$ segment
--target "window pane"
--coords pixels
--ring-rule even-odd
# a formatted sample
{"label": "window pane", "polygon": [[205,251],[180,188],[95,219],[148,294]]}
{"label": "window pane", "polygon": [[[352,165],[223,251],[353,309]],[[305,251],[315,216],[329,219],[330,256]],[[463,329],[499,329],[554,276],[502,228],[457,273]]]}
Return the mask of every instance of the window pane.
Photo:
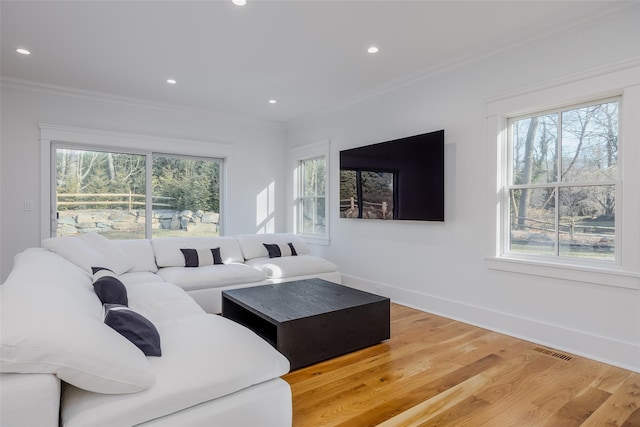
{"label": "window pane", "polygon": [[318,159],[306,160],[301,162],[302,176],[302,197],[325,196],[325,162],[324,158]]}
{"label": "window pane", "polygon": [[358,213],[357,182],[356,171],[352,170],[344,170],[340,170],[340,217],[345,218],[358,218]]}
{"label": "window pane", "polygon": [[512,160],[513,166],[512,175],[513,185],[557,182],[557,114],[549,114],[514,121],[512,125]]}
{"label": "window pane", "polygon": [[145,238],[144,226],[145,222],[144,208],[145,204],[145,169],[146,157],[142,155],[56,148],[56,193],[55,197],[58,220],[57,228],[51,233],[58,236],[72,235],[92,231],[98,232],[112,239]]}
{"label": "window pane", "polygon": [[301,232],[303,233],[324,234],[325,230],[325,197],[319,198],[309,198],[301,200],[303,219],[302,217]]}
{"label": "window pane", "polygon": [[569,182],[583,182],[609,180],[615,180],[617,176],[618,136],[618,102],[609,102],[562,112],[562,181]]}
{"label": "window pane", "polygon": [[385,172],[381,172],[361,171],[362,187],[362,201],[363,207],[362,218],[393,219],[393,173]]}
{"label": "window pane", "polygon": [[556,226],[555,203],[555,192],[553,187],[545,188],[511,190],[509,199],[510,213],[510,251],[515,252],[530,253],[548,255],[555,255]]}
{"label": "window pane", "polygon": [[220,160],[202,159],[154,155],[152,172],[153,202],[152,237],[179,236],[211,236],[219,234],[220,212]]}
{"label": "window pane", "polygon": [[615,253],[615,186],[596,186],[594,187],[577,187],[561,188],[559,192],[560,212],[560,227],[559,231],[560,245],[560,255],[585,258],[595,258],[609,260],[613,260]]}
{"label": "window pane", "polygon": [[317,159],[316,162],[317,180],[316,178],[317,192],[317,196],[326,196],[326,162],[324,158],[321,159]]}

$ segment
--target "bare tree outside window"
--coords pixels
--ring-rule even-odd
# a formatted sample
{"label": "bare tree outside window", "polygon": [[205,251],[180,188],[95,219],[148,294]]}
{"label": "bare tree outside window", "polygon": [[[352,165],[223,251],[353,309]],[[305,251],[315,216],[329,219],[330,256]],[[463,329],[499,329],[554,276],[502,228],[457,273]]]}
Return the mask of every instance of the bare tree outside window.
{"label": "bare tree outside window", "polygon": [[326,161],[324,157],[314,158],[300,161],[299,165],[300,175],[300,190],[299,202],[300,214],[298,227],[300,232],[304,234],[321,235],[325,234],[326,196]]}
{"label": "bare tree outside window", "polygon": [[538,115],[510,120],[511,179],[508,186],[509,220],[509,251],[519,253],[611,260],[615,259],[615,207],[616,181],[618,177],[618,100],[613,100],[578,107],[558,110]]}

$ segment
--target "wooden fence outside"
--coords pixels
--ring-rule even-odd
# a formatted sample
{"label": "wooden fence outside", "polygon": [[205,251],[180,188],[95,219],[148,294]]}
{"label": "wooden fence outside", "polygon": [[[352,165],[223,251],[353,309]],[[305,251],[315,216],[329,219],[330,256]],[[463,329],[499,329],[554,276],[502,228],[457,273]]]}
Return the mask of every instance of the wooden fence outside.
{"label": "wooden fence outside", "polygon": [[[615,233],[615,227],[610,227],[597,225],[579,224],[572,220],[568,223],[558,223],[558,232],[561,234],[568,234],[572,240],[576,235],[583,235],[595,237],[612,237]],[[522,230],[522,229],[539,231],[547,233],[555,233],[554,222],[543,221],[525,217],[512,216],[511,227],[517,229]],[[584,233],[585,229],[590,229],[595,231],[593,232]],[[520,219],[524,220],[525,224],[517,224]],[[526,222],[532,223],[532,225],[527,225]]]}
{"label": "wooden fence outside", "polygon": [[[362,201],[363,209],[364,210],[368,208],[377,211],[381,211],[382,218],[386,218],[389,214],[387,202],[377,203]],[[340,212],[347,210],[355,210],[358,205],[358,200],[354,197],[347,199],[340,199]]]}
{"label": "wooden fence outside", "polygon": [[[145,206],[145,201],[146,195],[142,194],[131,193],[57,193],[57,206],[84,206],[91,205],[102,206],[107,205],[114,206],[126,206],[130,212],[137,206]],[[157,207],[172,207],[171,203],[152,202],[152,206]],[[153,199],[170,200],[175,198],[160,196],[152,196]],[[86,198],[105,199],[114,199],[112,200],[77,200]],[[72,198],[76,200],[64,200],[64,199]]]}

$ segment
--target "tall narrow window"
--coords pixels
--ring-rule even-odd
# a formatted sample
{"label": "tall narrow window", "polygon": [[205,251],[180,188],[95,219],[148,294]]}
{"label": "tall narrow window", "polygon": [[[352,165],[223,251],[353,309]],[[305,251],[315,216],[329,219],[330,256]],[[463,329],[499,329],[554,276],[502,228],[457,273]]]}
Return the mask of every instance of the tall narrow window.
{"label": "tall narrow window", "polygon": [[314,235],[325,235],[326,201],[326,161],[325,156],[316,158],[299,161],[299,175],[300,179],[298,228],[299,233]]}
{"label": "tall narrow window", "polygon": [[505,252],[512,253],[595,259],[609,261],[616,260],[616,185],[618,177],[618,135],[619,99],[614,99],[509,119],[509,166],[503,213],[508,231],[505,243]]}

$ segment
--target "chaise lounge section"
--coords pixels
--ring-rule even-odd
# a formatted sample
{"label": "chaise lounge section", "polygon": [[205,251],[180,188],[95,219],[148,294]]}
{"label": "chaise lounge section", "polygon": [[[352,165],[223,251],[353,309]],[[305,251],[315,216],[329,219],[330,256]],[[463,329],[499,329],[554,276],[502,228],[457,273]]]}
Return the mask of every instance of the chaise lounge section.
{"label": "chaise lounge section", "polygon": [[[248,329],[213,313],[220,312],[222,290],[264,284],[317,274],[339,280],[339,274],[333,263],[318,261],[297,236],[276,234],[257,237],[170,238],[146,240],[111,241],[101,236],[91,233],[78,237],[53,238],[43,241],[44,248],[31,248],[16,256],[13,269],[0,290],[2,309],[1,393],[0,424],[40,426],[131,425],[166,426],[182,425],[237,426],[245,425],[280,426],[291,424],[291,394],[289,386],[280,377],[289,371],[289,361],[266,342]],[[139,346],[105,323],[107,309],[96,289],[96,266],[107,270],[97,270],[119,280],[123,285],[128,310],[148,321],[157,330],[161,352],[159,356],[145,355]],[[298,255],[280,253],[279,259],[269,258],[265,244],[293,246]],[[203,253],[197,267],[188,267],[184,248],[188,254]],[[219,247],[219,260],[204,255]],[[270,267],[279,263],[283,272],[279,278]],[[265,252],[258,251],[260,242]],[[293,267],[295,258],[300,265]]]}

